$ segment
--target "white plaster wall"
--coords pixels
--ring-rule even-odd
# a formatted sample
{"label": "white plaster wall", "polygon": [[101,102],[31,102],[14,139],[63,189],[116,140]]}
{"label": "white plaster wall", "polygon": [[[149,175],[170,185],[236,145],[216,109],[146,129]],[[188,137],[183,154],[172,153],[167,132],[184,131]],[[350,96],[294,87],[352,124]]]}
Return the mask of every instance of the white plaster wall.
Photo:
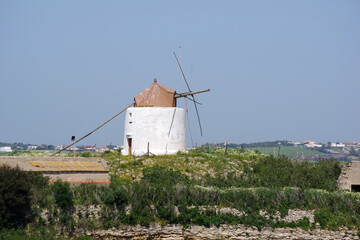
{"label": "white plaster wall", "polygon": [[124,145],[123,154],[127,155],[129,152],[128,138],[132,138],[132,155],[142,155],[147,153],[148,145],[149,142],[149,149],[151,153],[156,155],[163,154],[173,154],[179,151],[186,151],[185,124],[185,110],[181,108],[171,107],[132,107],[127,109],[125,118],[124,135]]}

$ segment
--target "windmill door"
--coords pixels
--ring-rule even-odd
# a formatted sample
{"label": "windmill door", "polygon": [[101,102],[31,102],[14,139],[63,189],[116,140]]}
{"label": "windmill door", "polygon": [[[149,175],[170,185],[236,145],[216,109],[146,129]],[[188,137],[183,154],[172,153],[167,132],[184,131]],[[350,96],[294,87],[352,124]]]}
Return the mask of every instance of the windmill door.
{"label": "windmill door", "polygon": [[132,153],[132,138],[127,138],[128,144],[128,151],[129,149],[128,155],[131,155]]}

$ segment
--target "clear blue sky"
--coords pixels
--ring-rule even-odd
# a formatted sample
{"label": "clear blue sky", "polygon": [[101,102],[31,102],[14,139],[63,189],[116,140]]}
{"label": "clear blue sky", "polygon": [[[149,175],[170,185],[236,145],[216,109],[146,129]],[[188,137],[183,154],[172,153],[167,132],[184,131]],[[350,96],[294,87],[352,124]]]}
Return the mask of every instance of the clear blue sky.
{"label": "clear blue sky", "polygon": [[[193,106],[189,109],[193,138],[198,144],[228,141],[235,143],[276,140],[360,141],[360,1],[173,1],[24,1],[0,0],[0,141],[5,142],[43,143],[56,145],[69,143],[72,135],[79,137],[92,130],[131,102],[134,96],[151,84],[155,76],[160,83],[181,92],[184,86],[172,51],[179,52],[180,45],[184,70],[189,81],[192,67],[192,90],[211,88],[211,92],[198,95],[199,107],[204,132],[204,136],[200,137]],[[122,144],[124,116],[120,116],[79,144]],[[178,105],[184,106],[183,99]]]}

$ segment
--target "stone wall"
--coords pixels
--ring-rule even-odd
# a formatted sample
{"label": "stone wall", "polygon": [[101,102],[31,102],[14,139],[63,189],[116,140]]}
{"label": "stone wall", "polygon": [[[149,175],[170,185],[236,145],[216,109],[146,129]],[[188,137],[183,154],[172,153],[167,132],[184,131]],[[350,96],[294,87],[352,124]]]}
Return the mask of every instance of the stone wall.
{"label": "stone wall", "polygon": [[242,225],[236,225],[232,226],[222,225],[218,228],[215,227],[207,228],[200,226],[192,226],[185,229],[180,225],[171,225],[161,226],[157,224],[154,224],[147,228],[139,226],[125,226],[120,229],[99,230],[99,229],[85,232],[86,235],[99,239],[107,240],[124,239],[195,239],[310,239],[316,239],[320,240],[331,239],[359,239],[355,231],[344,230],[338,231],[330,231],[318,229],[307,231],[299,228],[295,229],[291,228],[280,228],[276,229],[268,228],[264,228],[260,231],[253,227],[246,227]]}
{"label": "stone wall", "polygon": [[[323,230],[317,223],[316,229],[310,230],[304,230],[300,228],[277,228],[273,229],[269,227],[265,227],[259,230],[255,227],[247,227],[243,225],[222,225],[218,228],[213,226],[209,228],[202,226],[192,225],[186,228],[178,224],[161,225],[153,222],[149,227],[123,225],[118,228],[113,228],[106,230],[97,228],[89,230],[77,229],[75,234],[91,236],[97,239],[109,240],[126,239],[132,239],[136,240],[145,239],[195,239],[193,240],[202,239],[319,239],[360,239],[357,235],[357,231],[344,228],[337,231],[331,231]],[[312,210],[290,209],[288,215],[281,219],[287,222],[298,221],[304,217],[308,217],[311,223],[314,222],[314,215]],[[93,205],[85,206],[78,205],[74,214],[75,221],[79,220],[77,213],[78,211],[82,212],[82,216],[88,215],[91,220],[98,220],[100,216],[101,207]],[[230,208],[224,208],[221,210],[232,214],[236,213]],[[43,211],[42,218],[47,219],[49,215],[49,211]],[[269,215],[265,210],[260,212],[264,216]]]}
{"label": "stone wall", "polygon": [[339,189],[351,191],[351,185],[360,185],[360,161],[353,161],[349,164],[345,165],[341,165],[341,173],[339,177],[338,182]]}
{"label": "stone wall", "polygon": [[339,189],[344,190],[351,190],[351,185],[349,177],[350,177],[350,173],[351,167],[350,165],[346,165],[342,164],[341,167],[341,172],[338,181],[338,185]]}
{"label": "stone wall", "polygon": [[351,185],[360,185],[360,161],[351,161],[350,165],[351,165],[350,175],[349,178]]}

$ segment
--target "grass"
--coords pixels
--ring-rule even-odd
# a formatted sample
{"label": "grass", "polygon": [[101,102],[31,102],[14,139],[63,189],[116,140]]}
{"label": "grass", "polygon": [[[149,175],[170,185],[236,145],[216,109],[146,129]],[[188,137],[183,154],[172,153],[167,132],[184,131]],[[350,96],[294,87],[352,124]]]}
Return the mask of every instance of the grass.
{"label": "grass", "polygon": [[114,174],[124,180],[133,180],[137,181],[141,179],[142,175],[142,170],[147,167],[151,167],[156,166],[179,170],[183,174],[193,179],[201,179],[208,174],[214,177],[220,175],[226,175],[230,172],[239,175],[247,161],[257,159],[264,154],[250,150],[243,152],[240,150],[230,148],[225,156],[223,148],[206,148],[199,151],[192,151],[188,153],[180,153],[173,155],[145,156],[135,158],[131,156],[121,156],[120,159],[114,155],[103,155],[103,158],[107,159],[110,166],[110,173]]}
{"label": "grass", "polygon": [[[283,155],[289,156],[291,158],[301,158],[302,154],[305,155],[323,155],[326,153],[323,153],[304,148],[288,146],[280,146],[280,154]],[[267,147],[262,147],[258,148],[254,148],[251,150],[258,150],[261,152],[265,154],[274,154],[274,150],[275,151],[275,155],[276,157],[279,153],[279,148]]]}

